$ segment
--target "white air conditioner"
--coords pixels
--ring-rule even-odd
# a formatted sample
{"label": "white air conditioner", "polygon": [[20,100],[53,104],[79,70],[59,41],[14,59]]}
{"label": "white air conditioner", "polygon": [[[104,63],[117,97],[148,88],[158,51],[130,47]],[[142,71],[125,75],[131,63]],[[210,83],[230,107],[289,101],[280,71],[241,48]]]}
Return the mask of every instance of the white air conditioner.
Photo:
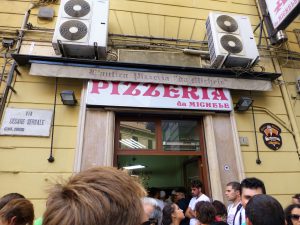
{"label": "white air conditioner", "polygon": [[248,68],[254,65],[259,59],[259,54],[254,37],[250,21],[248,17],[243,15],[235,15],[210,12],[208,18],[206,22],[206,27],[208,39],[208,44],[210,56],[211,66],[213,68],[221,68],[222,66],[229,67],[237,67]]}
{"label": "white air conditioner", "polygon": [[54,50],[57,55],[62,55],[66,57],[78,58],[105,59],[106,57],[107,38],[108,28],[109,0],[61,0],[61,4],[59,9],[59,13],[53,37],[52,42]]}

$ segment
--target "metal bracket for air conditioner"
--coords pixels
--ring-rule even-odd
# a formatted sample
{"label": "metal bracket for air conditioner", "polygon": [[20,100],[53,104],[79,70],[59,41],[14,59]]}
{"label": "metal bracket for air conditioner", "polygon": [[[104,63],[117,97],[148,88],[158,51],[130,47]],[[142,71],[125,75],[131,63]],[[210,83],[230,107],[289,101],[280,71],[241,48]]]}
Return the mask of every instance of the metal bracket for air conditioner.
{"label": "metal bracket for air conditioner", "polygon": [[98,56],[99,55],[98,50],[98,46],[97,42],[94,42],[94,49],[95,59],[98,60],[99,59]]}
{"label": "metal bracket for air conditioner", "polygon": [[260,28],[259,37],[259,41],[257,46],[259,47],[261,44],[262,35],[264,20],[264,16],[260,21],[258,25],[257,25],[253,31],[254,34],[255,32],[258,28]]}
{"label": "metal bracket for air conditioner", "polygon": [[62,44],[61,40],[57,40],[57,42],[60,52],[62,56],[63,57],[67,57],[67,56],[63,43]]}
{"label": "metal bracket for air conditioner", "polygon": [[229,53],[227,53],[225,57],[223,59],[219,66],[216,68],[221,69],[224,64],[228,58],[231,54]]}

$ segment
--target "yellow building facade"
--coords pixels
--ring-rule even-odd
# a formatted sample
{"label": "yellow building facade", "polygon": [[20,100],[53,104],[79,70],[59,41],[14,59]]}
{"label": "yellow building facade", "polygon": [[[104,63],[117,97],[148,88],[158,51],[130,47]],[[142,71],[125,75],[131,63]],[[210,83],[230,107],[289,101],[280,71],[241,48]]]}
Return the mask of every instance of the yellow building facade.
{"label": "yellow building facade", "polygon": [[[290,203],[292,195],[299,193],[300,181],[300,97],[296,87],[296,80],[300,75],[300,46],[296,31],[300,26],[300,19],[297,19],[285,30],[289,41],[278,46],[268,46],[265,30],[259,50],[261,58],[258,69],[270,73],[282,73],[280,77],[272,82],[272,91],[230,90],[234,106],[241,96],[250,96],[254,99],[253,108],[245,112],[229,112],[226,116],[199,114],[204,117],[204,127],[206,151],[205,159],[208,183],[206,189],[212,198],[223,200],[224,185],[231,176],[240,180],[245,177],[257,177],[265,182],[267,193],[278,199],[284,207]],[[37,217],[44,213],[47,191],[51,184],[84,168],[94,165],[117,165],[114,161],[114,130],[117,126],[114,122],[117,114],[115,110],[106,109],[95,112],[85,106],[87,79],[64,78],[30,75],[30,65],[17,67],[21,75],[13,75],[12,86],[16,93],[10,90],[3,110],[2,122],[7,108],[33,109],[55,109],[54,124],[49,137],[37,137],[0,135],[0,178],[1,182],[0,195],[12,192],[22,193],[34,203]],[[182,50],[188,48],[201,49],[207,40],[205,26],[205,22],[210,11],[249,15],[253,29],[260,23],[259,4],[254,0],[227,0],[223,1],[201,0],[110,0],[108,48],[109,49],[108,60],[132,63],[144,63],[188,67],[206,67],[210,63],[198,55],[185,55]],[[27,11],[32,6],[30,1],[0,0],[0,39],[18,39],[17,31],[24,32],[20,53],[47,56],[55,56],[51,44],[59,6],[59,2],[44,4],[54,10],[55,15],[52,21],[38,19],[38,11],[43,4],[37,4],[32,9],[29,16],[29,24],[24,30],[20,29]],[[265,123],[272,123],[281,128],[282,146],[276,151],[269,149],[264,143],[259,127]],[[7,51],[4,47],[1,51],[0,65],[3,76],[0,89],[3,94],[7,87],[7,80],[13,61],[10,54],[15,52],[13,48]],[[74,90],[78,104],[72,107],[61,104],[60,95],[61,90]],[[98,130],[105,130],[101,134],[104,140],[88,142],[99,138],[98,133],[86,133],[87,127]],[[226,161],[235,168],[235,175],[226,177]],[[230,141],[222,140],[222,132],[217,129],[231,130]],[[97,152],[96,148],[86,155],[83,149],[93,149],[95,144],[103,146],[104,151]],[[233,148],[232,155],[226,155],[230,149],[222,153],[222,150],[227,144]],[[52,164],[48,162],[51,150],[55,160]],[[258,43],[259,28],[254,34]],[[101,158],[101,160],[93,160],[93,154]],[[262,164],[257,164],[258,153]],[[221,182],[217,177],[223,177]],[[97,126],[97,119],[101,118]]]}

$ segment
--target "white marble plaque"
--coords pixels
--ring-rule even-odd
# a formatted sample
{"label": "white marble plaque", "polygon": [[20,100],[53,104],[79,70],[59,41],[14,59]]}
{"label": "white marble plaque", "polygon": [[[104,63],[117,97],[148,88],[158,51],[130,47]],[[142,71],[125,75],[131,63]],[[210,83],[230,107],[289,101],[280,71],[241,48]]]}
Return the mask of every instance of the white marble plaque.
{"label": "white marble plaque", "polygon": [[50,135],[50,131],[53,113],[53,110],[45,110],[29,109],[11,108],[7,108],[2,124],[0,131],[0,135],[23,136],[40,136],[47,137]]}

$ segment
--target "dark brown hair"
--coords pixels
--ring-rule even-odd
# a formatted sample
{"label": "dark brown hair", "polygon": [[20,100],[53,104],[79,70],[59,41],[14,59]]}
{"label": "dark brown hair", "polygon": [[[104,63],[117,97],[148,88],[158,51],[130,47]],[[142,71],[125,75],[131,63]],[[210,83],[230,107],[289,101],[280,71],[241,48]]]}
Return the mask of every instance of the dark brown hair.
{"label": "dark brown hair", "polygon": [[167,204],[163,209],[162,214],[163,212],[162,225],[168,225],[172,224],[172,214],[174,213],[175,209],[175,204],[173,203],[171,204]]}
{"label": "dark brown hair", "polygon": [[209,224],[215,221],[216,211],[212,203],[204,201],[201,201],[197,203],[195,207],[196,215],[197,219],[202,223],[205,224]]}
{"label": "dark brown hair", "polygon": [[45,213],[44,212],[43,225],[81,225],[85,224],[92,225],[106,224],[123,225],[136,225],[141,224],[144,212],[140,198],[145,196],[146,192],[142,186],[126,173],[111,167],[97,167],[81,172],[70,178],[66,184],[56,184],[50,192]]}
{"label": "dark brown hair", "polygon": [[299,208],[300,210],[300,204],[292,204],[288,206],[284,211],[285,215],[285,219],[287,223],[287,225],[293,225],[292,221],[291,220],[291,211],[295,208]]}
{"label": "dark brown hair", "polygon": [[278,201],[274,198],[268,195],[263,194],[260,194],[253,196],[249,201],[246,206],[245,212],[246,216],[251,222],[254,225],[285,225],[285,221],[283,208],[282,207]]}
{"label": "dark brown hair", "polygon": [[240,185],[241,186],[239,182],[233,181],[231,182],[230,182],[225,186],[231,186],[234,191],[238,191],[241,192],[240,189],[241,189]]}
{"label": "dark brown hair", "polygon": [[16,193],[9,193],[5,195],[0,198],[0,209],[1,209],[10,201],[14,199],[25,199],[25,198],[22,194]]}
{"label": "dark brown hair", "polygon": [[15,222],[12,224],[17,225],[23,225],[27,224],[31,225],[33,224],[34,216],[34,212],[33,205],[29,200],[20,198],[18,199],[13,199],[8,202],[0,211],[0,219],[1,219],[10,223],[14,217],[16,219],[12,222]]}
{"label": "dark brown hair", "polygon": [[214,207],[216,211],[216,215],[219,216],[223,216],[227,217],[227,211],[226,207],[221,201],[215,200],[212,203],[212,204]]}
{"label": "dark brown hair", "polygon": [[261,189],[263,194],[266,194],[266,189],[264,183],[260,179],[253,177],[249,178],[245,178],[241,183],[240,188],[241,189],[240,193],[242,194],[243,192],[243,188],[256,189]]}

